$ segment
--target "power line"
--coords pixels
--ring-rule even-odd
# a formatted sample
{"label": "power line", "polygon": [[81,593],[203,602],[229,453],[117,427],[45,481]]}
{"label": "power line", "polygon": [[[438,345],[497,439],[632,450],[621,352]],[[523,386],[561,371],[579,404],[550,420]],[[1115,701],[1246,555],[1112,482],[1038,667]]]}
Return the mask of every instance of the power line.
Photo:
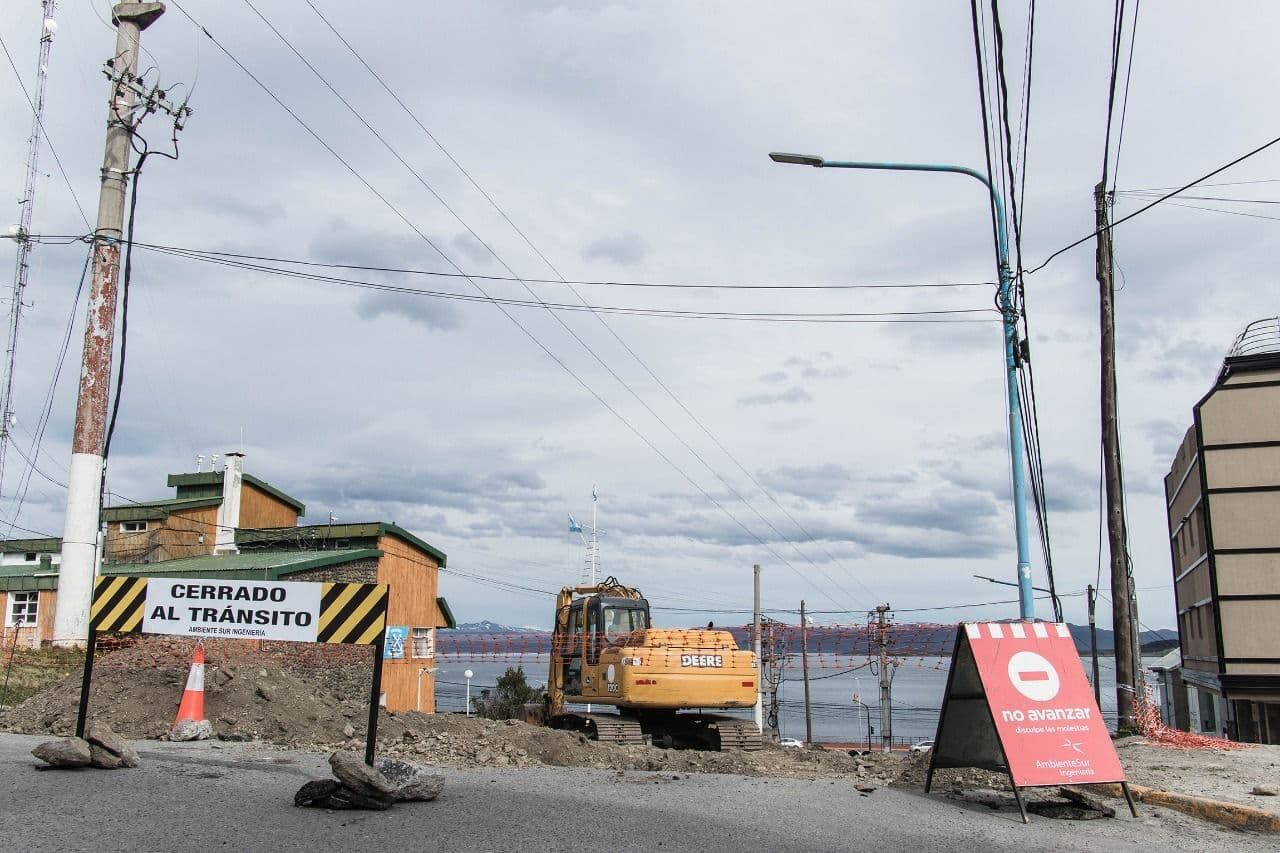
{"label": "power line", "polygon": [[[929,282],[915,283],[847,283],[825,284],[793,283],[722,283],[544,279],[524,277],[488,275],[471,272],[452,272],[346,263],[326,262],[189,247],[171,246],[136,242],[137,248],[172,249],[207,256],[285,264],[297,266],[459,279],[474,279],[484,281],[634,288],[692,290],[754,290],[777,291],[809,290],[820,291],[859,290],[931,289],[961,287],[990,287],[998,283],[991,281]],[[83,235],[32,235],[33,242],[73,242],[83,240]]]}
{"label": "power line", "polygon": [[1135,0],[1134,14],[1130,29],[1130,41],[1123,93],[1121,113],[1115,157],[1115,167],[1112,180],[1112,192],[1114,193],[1118,178],[1123,142],[1133,63],[1137,26],[1139,18],[1141,0]]}
{"label": "power line", "polygon": [[92,229],[91,224],[68,176],[54,145],[45,128],[37,108],[26,88],[19,71],[3,39],[0,37],[0,48],[4,53],[13,72],[17,83],[34,115],[39,126],[40,132],[48,146],[60,174],[87,229]]}
{"label": "power line", "polygon": [[[620,375],[558,314],[551,312],[552,316],[571,337],[660,424],[676,441],[715,477],[771,530],[790,545],[834,585],[840,589],[840,584],[833,579],[783,534],[762,514],[717,470],[672,427],[669,423],[644,400],[624,378]],[[534,299],[540,303],[545,302],[524,280],[519,278],[510,266],[422,177],[372,126],[336,89],[253,4],[250,0],[245,0],[246,4],[303,63],[383,145],[442,205],[467,232],[482,245],[499,264],[518,280]],[[773,555],[798,574],[798,570],[761,540],[757,540]],[[554,272],[559,273],[544,256],[539,253],[543,260]],[[587,306],[587,310],[599,317],[599,313]],[[496,207],[491,197],[485,194],[487,199]],[[626,346],[615,332],[613,336]],[[639,360],[628,346],[628,351]],[[587,305],[579,294],[578,299]]]}
{"label": "power line", "polygon": [[1276,137],[1196,179],[1189,182],[1161,196],[1150,203],[1129,214],[1113,221],[1103,229],[1098,229],[1066,245],[1050,254],[1044,261],[1025,274],[1033,274],[1041,270],[1059,256],[1073,248],[1093,239],[1105,231],[1113,230],[1119,225],[1178,195],[1185,190],[1197,185],[1210,178],[1270,148],[1280,142],[1280,137]]}
{"label": "power line", "polygon": [[[973,308],[888,312],[736,312],[619,306],[581,305],[461,293],[450,291],[439,291],[301,271],[239,261],[224,257],[210,256],[183,249],[138,243],[136,247],[185,259],[299,279],[363,289],[450,300],[569,312],[597,312],[611,314],[680,319],[693,319],[788,322],[839,322],[872,321],[893,322],[912,317],[939,317],[987,314],[993,313],[991,308]],[[951,321],[952,322],[991,322],[987,320]]]}

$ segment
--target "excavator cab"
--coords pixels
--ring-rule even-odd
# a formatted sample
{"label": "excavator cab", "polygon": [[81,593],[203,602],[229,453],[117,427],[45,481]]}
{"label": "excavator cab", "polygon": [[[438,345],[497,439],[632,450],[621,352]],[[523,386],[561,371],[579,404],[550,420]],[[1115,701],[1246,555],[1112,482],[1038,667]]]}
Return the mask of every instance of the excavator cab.
{"label": "excavator cab", "polygon": [[[556,647],[563,650],[558,663],[562,671],[563,692],[568,697],[582,697],[594,691],[586,688],[599,688],[599,678],[592,675],[591,669],[598,666],[601,654],[605,649],[622,647],[633,632],[651,627],[648,601],[642,598],[627,598],[604,595],[592,595],[573,600],[564,620],[564,632],[557,631]],[[584,663],[588,671],[584,679]]]}

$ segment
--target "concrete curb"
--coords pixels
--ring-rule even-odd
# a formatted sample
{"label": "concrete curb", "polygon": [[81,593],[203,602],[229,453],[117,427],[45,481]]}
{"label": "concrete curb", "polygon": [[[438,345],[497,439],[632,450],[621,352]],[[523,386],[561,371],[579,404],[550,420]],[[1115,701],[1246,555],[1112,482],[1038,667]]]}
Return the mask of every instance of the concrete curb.
{"label": "concrete curb", "polygon": [[[1234,829],[1268,833],[1280,833],[1280,815],[1259,808],[1129,784],[1129,789],[1135,800],[1145,803],[1167,807],[1201,819]],[[1090,787],[1099,792],[1115,798],[1123,798],[1123,790],[1119,784],[1098,784]]]}

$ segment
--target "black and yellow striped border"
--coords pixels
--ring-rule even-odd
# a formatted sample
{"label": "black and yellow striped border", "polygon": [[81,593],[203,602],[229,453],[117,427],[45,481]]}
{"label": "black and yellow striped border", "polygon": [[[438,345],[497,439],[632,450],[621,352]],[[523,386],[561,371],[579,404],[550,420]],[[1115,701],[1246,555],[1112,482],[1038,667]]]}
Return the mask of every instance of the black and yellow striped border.
{"label": "black and yellow striped border", "polygon": [[317,636],[317,642],[372,645],[381,642],[385,629],[388,598],[388,585],[380,584],[325,582],[323,586]]}
{"label": "black and yellow striped border", "polygon": [[90,624],[94,631],[128,633],[141,631],[143,622],[148,579],[143,577],[96,577],[90,617]]}

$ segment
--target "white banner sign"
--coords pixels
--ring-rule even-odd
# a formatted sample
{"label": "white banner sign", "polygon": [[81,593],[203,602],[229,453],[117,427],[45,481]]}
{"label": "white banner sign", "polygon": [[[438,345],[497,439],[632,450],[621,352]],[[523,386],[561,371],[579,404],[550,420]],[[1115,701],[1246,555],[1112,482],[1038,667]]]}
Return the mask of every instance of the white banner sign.
{"label": "white banner sign", "polygon": [[202,637],[237,638],[316,642],[321,602],[321,583],[229,580],[169,579],[152,577],[148,582],[142,632],[147,633]]}

